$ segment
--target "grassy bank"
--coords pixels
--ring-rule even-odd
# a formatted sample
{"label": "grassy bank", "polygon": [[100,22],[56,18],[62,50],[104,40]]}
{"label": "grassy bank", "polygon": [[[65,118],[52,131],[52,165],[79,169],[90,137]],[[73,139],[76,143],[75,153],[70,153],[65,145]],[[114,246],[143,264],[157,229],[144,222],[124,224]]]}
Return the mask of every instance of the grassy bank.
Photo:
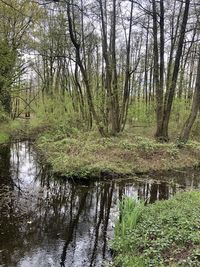
{"label": "grassy bank", "polygon": [[29,120],[22,120],[8,121],[0,124],[0,144],[8,142],[10,138],[17,139],[31,138],[36,140],[35,144],[42,157],[47,163],[51,165],[54,172],[65,177],[82,178],[107,178],[127,176],[133,174],[150,172],[155,171],[163,171],[174,170],[193,167],[198,167],[200,163],[200,143],[197,141],[191,141],[186,145],[180,149],[176,145],[175,141],[165,144],[158,143],[153,139],[154,127],[144,128],[133,128],[129,127],[120,135],[113,137],[104,138],[100,137],[97,131],[87,131],[78,129],[69,124],[58,121],[54,118],[44,120],[44,119],[33,118]]}
{"label": "grassy bank", "polygon": [[10,139],[20,138],[24,132],[24,122],[23,122],[20,120],[14,120],[16,121],[10,120],[6,120],[8,121],[2,122],[0,124],[0,145],[5,143],[9,142]]}
{"label": "grassy bank", "polygon": [[132,134],[126,132],[116,137],[104,138],[99,137],[96,132],[79,132],[75,131],[68,136],[60,131],[57,130],[44,133],[37,139],[37,146],[44,158],[52,167],[55,172],[67,177],[82,178],[101,177],[129,175],[136,173],[142,173],[156,171],[174,170],[189,167],[195,167],[199,165],[200,161],[200,143],[191,141],[184,147],[180,149],[173,143],[164,144],[156,143],[153,139],[142,137]]}
{"label": "grassy bank", "polygon": [[156,267],[167,266],[200,266],[200,192],[189,192],[178,194],[170,200],[157,202],[154,204],[149,204],[147,207],[141,204],[137,205],[130,199],[125,199],[121,207],[122,213],[122,218],[121,223],[118,223],[115,229],[115,237],[113,243],[113,248],[115,252],[115,257],[113,266],[118,267],[137,267],[152,266]]}

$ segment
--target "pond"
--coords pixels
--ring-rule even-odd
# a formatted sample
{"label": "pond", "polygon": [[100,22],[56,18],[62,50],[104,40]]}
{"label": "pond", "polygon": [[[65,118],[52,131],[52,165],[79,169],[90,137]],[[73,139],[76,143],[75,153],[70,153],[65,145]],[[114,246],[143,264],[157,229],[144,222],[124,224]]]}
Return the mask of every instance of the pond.
{"label": "pond", "polygon": [[184,172],[177,172],[177,175],[171,174],[165,176],[160,174],[160,177],[148,176],[132,177],[128,179],[115,181],[111,180],[107,181],[84,181],[76,182],[72,180],[66,180],[54,177],[48,167],[41,164],[39,159],[30,141],[18,142],[0,147],[0,263],[0,267],[54,267],[58,266],[73,267],[101,267],[105,261],[110,261],[112,257],[110,247],[110,243],[113,236],[115,222],[118,216],[118,204],[123,195],[130,195],[136,198],[141,198],[145,199],[146,203],[151,203],[157,200],[169,198],[178,191],[185,189],[200,188],[200,175],[198,171],[190,173]]}

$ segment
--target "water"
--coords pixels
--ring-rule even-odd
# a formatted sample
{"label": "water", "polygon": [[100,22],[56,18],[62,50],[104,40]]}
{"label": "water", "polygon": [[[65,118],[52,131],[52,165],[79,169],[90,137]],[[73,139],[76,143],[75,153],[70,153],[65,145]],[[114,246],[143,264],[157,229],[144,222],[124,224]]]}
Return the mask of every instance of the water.
{"label": "water", "polygon": [[167,199],[176,192],[185,189],[196,188],[200,188],[200,175],[197,173],[177,172],[176,176],[169,174],[164,177],[143,176],[119,181],[95,182],[82,182],[66,181],[52,176],[50,171],[47,166],[43,166],[39,161],[31,143],[27,142],[16,143],[6,146],[0,147],[0,211],[1,215],[0,220],[0,267],[61,267],[59,266],[72,267],[100,267],[105,260],[111,260],[111,251],[109,247],[110,241],[113,236],[113,228],[118,215],[118,203],[124,194],[145,199],[148,204],[158,199]]}

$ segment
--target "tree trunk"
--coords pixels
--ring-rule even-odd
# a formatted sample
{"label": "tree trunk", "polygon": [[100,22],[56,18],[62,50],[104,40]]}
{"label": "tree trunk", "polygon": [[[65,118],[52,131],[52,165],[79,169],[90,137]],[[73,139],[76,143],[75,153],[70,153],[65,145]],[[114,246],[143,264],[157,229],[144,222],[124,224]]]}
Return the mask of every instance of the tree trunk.
{"label": "tree trunk", "polygon": [[132,25],[133,15],[133,3],[132,1],[131,6],[130,20],[128,37],[126,51],[126,60],[125,73],[125,77],[123,95],[123,100],[121,114],[121,130],[123,130],[125,126],[128,110],[128,106],[130,94],[130,60],[131,42]]}
{"label": "tree trunk", "polygon": [[116,0],[113,0],[113,7],[112,18],[111,37],[111,49],[110,53],[112,58],[112,64],[111,62],[112,68],[112,81],[111,79],[112,86],[111,84],[112,90],[111,102],[112,108],[111,106],[112,111],[111,113],[112,119],[111,117],[112,130],[112,134],[114,134],[114,135],[119,132],[120,132],[120,116],[119,105],[118,86],[117,82],[116,55]]}
{"label": "tree trunk", "polygon": [[191,129],[199,111],[200,107],[200,53],[199,56],[197,73],[195,90],[193,98],[193,100],[190,114],[184,125],[180,135],[179,140],[181,143],[185,143],[188,141]]}
{"label": "tree trunk", "polygon": [[174,67],[171,84],[170,83],[168,98],[166,102],[166,106],[164,108],[162,124],[162,128],[160,132],[156,137],[161,141],[165,141],[165,142],[169,141],[168,131],[169,121],[171,113],[172,105],[175,93],[175,92],[177,81],[180,65],[180,63],[184,41],[186,28],[188,19],[189,8],[190,4],[190,0],[186,0],[182,23],[181,25],[180,34],[177,50],[175,60]]}
{"label": "tree trunk", "polygon": [[154,0],[152,1],[153,17],[153,34],[154,44],[153,48],[154,58],[154,81],[156,92],[156,111],[157,129],[155,135],[156,139],[157,138],[160,136],[162,129],[162,124],[163,104],[163,93],[160,82],[159,75],[159,60],[158,41],[157,22],[157,18],[156,1]]}
{"label": "tree trunk", "polygon": [[103,127],[100,122],[98,115],[97,115],[93,101],[90,83],[89,81],[87,72],[85,68],[81,59],[80,52],[80,45],[77,41],[73,31],[72,16],[71,18],[70,4],[71,3],[67,2],[67,12],[69,28],[69,32],[72,43],[75,49],[76,55],[76,61],[80,69],[82,75],[86,90],[87,95],[87,99],[89,108],[89,112],[92,114],[97,125],[99,131],[102,136],[105,136],[105,133]]}

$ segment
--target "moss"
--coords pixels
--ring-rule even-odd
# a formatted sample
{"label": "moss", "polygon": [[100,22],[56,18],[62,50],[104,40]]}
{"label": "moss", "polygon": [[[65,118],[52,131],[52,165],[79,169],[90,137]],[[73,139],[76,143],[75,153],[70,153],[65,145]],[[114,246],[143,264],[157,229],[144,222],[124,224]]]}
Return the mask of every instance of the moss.
{"label": "moss", "polygon": [[[114,266],[132,266],[130,267],[142,266],[200,266],[200,260],[199,254],[200,248],[200,235],[199,231],[200,219],[200,208],[199,204],[200,200],[200,192],[187,192],[178,194],[170,200],[162,201],[142,207],[142,211],[138,220],[137,224],[130,227],[131,224],[124,224],[118,223],[113,243],[113,248],[115,252],[115,257]],[[127,216],[127,206],[123,206],[122,215],[122,222],[124,214]],[[134,205],[131,212],[129,206],[129,213],[135,213],[135,207]],[[123,231],[118,228],[123,226]],[[134,217],[132,215],[128,217]]]}

